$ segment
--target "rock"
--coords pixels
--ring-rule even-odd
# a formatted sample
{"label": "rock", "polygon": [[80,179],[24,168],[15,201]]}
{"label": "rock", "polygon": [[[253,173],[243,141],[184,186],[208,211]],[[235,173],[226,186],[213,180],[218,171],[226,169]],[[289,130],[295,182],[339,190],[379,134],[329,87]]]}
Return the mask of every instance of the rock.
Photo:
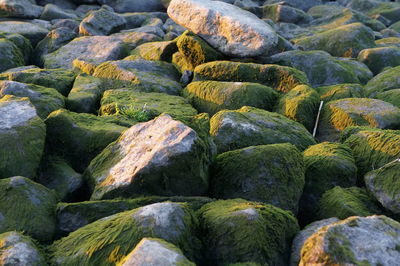
{"label": "rock", "polygon": [[294,68],[277,65],[245,63],[228,61],[216,61],[203,64],[196,67],[194,71],[194,81],[203,81],[208,80],[238,82],[248,82],[259,83],[273,88],[278,91],[287,92],[298,85],[309,83],[305,74],[305,73]]}
{"label": "rock", "polygon": [[177,23],[187,28],[204,39],[213,47],[225,55],[241,57],[249,57],[261,55],[266,53],[277,45],[278,41],[278,37],[274,30],[267,24],[251,13],[229,4],[214,1],[186,0],[182,1],[174,0],[169,4],[168,11],[168,15]]}
{"label": "rock", "polygon": [[48,88],[41,86],[31,84],[27,84],[13,81],[0,81],[0,98],[6,95],[13,95],[19,97],[28,97],[30,101],[35,107],[40,118],[44,119],[52,112],[65,106],[64,97],[53,88]]}
{"label": "rock", "polygon": [[358,56],[358,60],[366,64],[372,71],[376,75],[383,71],[387,67],[395,67],[400,65],[400,48],[394,47],[381,47],[377,48],[365,49],[360,52]]}
{"label": "rock", "polygon": [[341,131],[350,126],[366,126],[383,129],[394,129],[400,127],[400,109],[390,104],[380,100],[364,98],[346,98],[327,103],[323,108],[320,123],[318,129],[317,138],[324,141],[326,140],[331,141],[337,140]]}
{"label": "rock", "polygon": [[[321,0],[310,0],[306,1],[298,0],[285,0],[284,2],[290,6],[306,11],[315,6],[323,4]],[[263,3],[265,4],[271,4],[279,2],[282,2],[279,0],[268,0]]]}
{"label": "rock", "polygon": [[399,183],[400,163],[398,159],[366,174],[364,178],[367,189],[385,208],[396,214],[400,214],[400,200],[398,192],[399,190]]}
{"label": "rock", "polygon": [[310,22],[312,19],[312,17],[303,11],[299,9],[291,7],[287,5],[278,4],[274,4],[272,5],[265,5],[262,7],[263,13],[263,18],[266,19],[271,19],[275,22],[284,22],[298,24],[304,24]]}
{"label": "rock", "polygon": [[228,151],[256,145],[260,145],[280,143],[290,143],[295,145],[298,149],[303,150],[309,146],[315,144],[315,141],[310,133],[302,125],[279,114],[251,107],[245,107],[232,111],[226,110],[220,111],[211,118],[210,132],[213,137],[218,149],[218,153],[222,153]]}
{"label": "rock", "polygon": [[400,38],[398,37],[387,37],[389,38],[385,38],[377,40],[376,39],[376,43],[378,47],[387,47],[391,46],[400,47]]}
{"label": "rock", "polygon": [[396,66],[398,67],[389,68],[389,69],[382,72],[369,81],[365,87],[366,93],[369,97],[375,97],[378,92],[382,92],[394,89],[400,88],[400,66]]}
{"label": "rock", "polygon": [[[194,230],[196,230],[196,220],[192,212],[185,203],[181,203],[164,202],[162,203],[157,203],[109,216],[85,226],[57,241],[51,246],[52,256],[52,263],[56,265],[75,265],[79,264],[94,265],[105,263],[105,265],[114,265],[120,261],[133,250],[134,247],[145,237],[153,237],[160,238],[173,244],[180,248],[185,254],[190,259],[194,258],[196,253],[199,249],[199,241],[194,234]],[[91,256],[86,255],[90,250]]]}
{"label": "rock", "polygon": [[20,66],[23,66],[25,63],[23,55],[21,51],[13,42],[8,40],[4,38],[0,38],[0,72],[2,72],[6,70]]}
{"label": "rock", "polygon": [[146,20],[153,18],[159,18],[163,20],[163,21],[170,20],[167,14],[163,12],[131,12],[127,13],[122,13],[121,16],[123,16],[127,22],[126,29],[132,29],[140,27],[145,23],[146,23]]}
{"label": "rock", "polygon": [[348,187],[355,186],[357,179],[357,168],[352,154],[352,150],[346,145],[337,143],[328,142],[324,142],[319,144],[311,146],[303,152],[305,165],[305,182],[304,191],[300,203],[300,214],[301,220],[305,223],[316,219],[315,215],[317,204],[323,193],[335,187],[335,186]]}
{"label": "rock", "polygon": [[49,30],[37,24],[31,23],[32,22],[16,21],[7,20],[3,21],[0,21],[0,32],[12,33],[16,33],[21,35],[28,39],[31,43],[34,48],[40,40],[41,40],[48,34]]}
{"label": "rock", "polygon": [[326,86],[324,86],[316,88],[316,89],[320,95],[320,99],[324,101],[325,103],[328,102],[341,99],[348,98],[361,98],[365,97],[364,89],[362,85],[358,84],[346,83],[348,84],[341,84]]}
{"label": "rock", "polygon": [[302,230],[297,234],[293,240],[292,247],[292,251],[290,261],[290,266],[298,266],[300,261],[301,255],[301,250],[304,244],[310,236],[311,236],[323,227],[339,221],[337,218],[328,218],[330,219],[326,219],[314,222],[308,225]]}
{"label": "rock", "polygon": [[81,24],[77,21],[72,19],[57,19],[53,21],[53,24],[52,29],[62,28],[63,27],[71,29],[73,32],[78,33],[79,31],[79,24]]}
{"label": "rock", "polygon": [[271,88],[257,83],[241,82],[230,82],[208,81],[191,82],[184,90],[183,95],[187,97],[195,108],[200,112],[206,112],[212,115],[224,109],[237,109],[246,106],[250,106],[262,109],[271,110],[275,104],[278,97],[278,94]]}
{"label": "rock", "polygon": [[371,265],[391,265],[396,264],[400,257],[398,250],[399,243],[400,225],[399,223],[385,216],[372,216],[368,217],[351,217],[343,221],[339,221],[323,227],[311,236],[305,243],[301,252],[301,260],[299,266],[308,265],[316,263],[324,264],[329,263],[341,265],[346,263],[356,265],[362,263],[367,263]]}
{"label": "rock", "polygon": [[0,224],[0,232],[17,231],[22,231],[36,239],[47,244],[52,241],[55,230],[55,211],[57,200],[55,194],[50,190],[41,185],[34,182],[29,179],[19,176],[12,177],[0,180],[1,201],[0,208],[1,217],[2,217]]}
{"label": "rock", "polygon": [[271,63],[289,66],[302,71],[306,74],[311,85],[315,87],[322,86],[333,85],[343,83],[361,83],[356,73],[353,68],[348,66],[342,61],[338,60],[327,53],[323,51],[289,51],[277,54],[271,57]]}
{"label": "rock", "polygon": [[32,51],[32,46],[29,40],[23,36],[19,34],[15,33],[0,33],[0,37],[12,42],[19,48],[19,52],[17,53],[22,53],[23,57],[25,63],[28,63],[30,59]]}
{"label": "rock", "polygon": [[79,28],[80,35],[108,35],[112,33],[117,32],[124,28],[126,24],[125,18],[104,7],[101,8],[101,9],[89,12],[88,14],[82,21]]}
{"label": "rock", "polygon": [[162,4],[162,0],[149,0],[145,1],[137,0],[116,0],[118,1],[110,0],[98,0],[99,4],[106,4],[112,6],[115,11],[119,13],[130,12],[149,12],[164,11],[165,13],[165,9]]}
{"label": "rock", "polygon": [[18,175],[23,175],[29,178],[34,178],[40,162],[43,152],[46,133],[46,128],[44,123],[37,115],[35,108],[30,102],[28,98],[19,98],[9,95],[0,98],[0,145],[2,148],[0,151],[0,178],[6,178]]}
{"label": "rock", "polygon": [[289,253],[291,240],[299,229],[295,217],[288,211],[284,211],[271,205],[251,202],[240,199],[233,200],[221,200],[206,204],[199,210],[200,220],[204,231],[203,238],[205,249],[205,260],[208,265],[218,265],[222,263],[226,264],[247,261],[251,261],[260,265],[287,265],[289,260]]}
{"label": "rock", "polygon": [[317,214],[319,219],[325,219],[333,217],[336,217],[340,219],[345,219],[352,216],[367,216],[377,214],[381,214],[382,212],[376,200],[369,195],[366,190],[358,187],[354,187],[344,188],[337,186],[332,189],[325,192],[320,199],[317,207],[318,209]]}
{"label": "rock", "polygon": [[241,198],[252,201],[267,203],[283,209],[297,213],[299,200],[303,191],[305,169],[301,153],[292,144],[272,144],[268,145],[253,146],[246,148],[227,152],[217,156],[213,172],[210,189],[212,197],[227,199]]}
{"label": "rock", "polygon": [[123,58],[126,54],[125,45],[121,39],[110,36],[87,36],[83,37],[77,38],[53,52],[44,56],[44,66],[47,68],[60,68],[71,69],[73,60],[78,59],[86,60],[93,63],[98,64],[111,60],[117,60]]}
{"label": "rock", "polygon": [[0,259],[4,265],[47,265],[44,257],[39,249],[32,240],[31,238],[20,233],[13,231],[15,232],[7,232],[0,235],[1,246],[0,247]]}
{"label": "rock", "polygon": [[361,84],[365,84],[370,80],[373,78],[373,74],[369,68],[363,63],[352,58],[344,58],[338,58],[338,59],[342,64],[342,65],[346,67],[357,76],[357,78]]}
{"label": "rock", "polygon": [[377,93],[375,97],[376,98],[392,104],[397,107],[400,108],[400,89],[393,89],[391,90]]}
{"label": "rock", "polygon": [[35,4],[35,1],[25,0],[3,0],[2,2],[1,0],[0,13],[0,17],[17,18],[27,18],[25,19],[39,18],[43,10],[43,7],[41,7]]}
{"label": "rock", "polygon": [[62,8],[54,4],[47,4],[44,8],[44,9],[39,19],[51,21],[57,19],[76,19],[79,17],[75,13],[69,10],[62,9]]}
{"label": "rock", "polygon": [[63,69],[42,69],[35,67],[31,68],[21,68],[11,69],[6,72],[0,75],[0,80],[4,80],[17,81],[23,83],[30,83],[41,86],[55,89],[63,95],[67,95],[73,83],[75,78],[75,74],[71,71]]}
{"label": "rock", "polygon": [[147,60],[162,61],[171,62],[173,53],[175,53],[178,49],[175,41],[165,41],[161,42],[155,42],[145,43],[140,45],[134,49],[131,53],[131,55],[134,55],[138,57],[138,59],[141,58]]}
{"label": "rock", "polygon": [[181,250],[174,245],[167,242],[161,239],[155,238],[143,238],[137,245],[134,250],[130,253],[121,261],[119,265],[124,266],[136,265],[141,266],[157,266],[161,265],[166,266],[176,266],[180,265],[185,266],[194,266],[195,264],[188,260],[183,254]]}
{"label": "rock", "polygon": [[126,116],[139,122],[146,122],[154,118],[162,113],[166,113],[170,115],[174,118],[181,119],[188,117],[197,115],[197,111],[189,104],[187,100],[179,96],[168,95],[163,93],[152,93],[140,92],[123,89],[117,90],[109,90],[105,91],[101,100],[101,106],[98,114],[106,116],[116,114]]}
{"label": "rock", "polygon": [[178,95],[182,88],[179,82],[180,75],[173,65],[162,61],[149,61],[138,59],[140,60],[125,60],[105,62],[96,68],[93,75],[101,78],[108,79],[109,87],[114,88],[121,88],[125,87],[132,88],[139,91],[146,92],[160,92],[174,95]]}
{"label": "rock", "polygon": [[45,121],[47,126],[47,145],[50,150],[66,159],[76,171],[83,172],[93,158],[99,154],[106,146],[117,139],[126,128],[110,118],[106,117],[99,117],[89,114],[80,114],[61,109],[51,113]]}
{"label": "rock", "polygon": [[318,33],[313,36],[296,39],[295,44],[302,47],[307,50],[323,50],[334,56],[343,57],[356,57],[361,50],[375,47],[374,36],[373,32],[371,29],[360,23],[355,23],[347,25],[341,26],[334,29],[325,31],[321,33]]}
{"label": "rock", "polygon": [[120,197],[130,197],[134,195],[183,195],[188,196],[205,194],[208,184],[208,172],[209,156],[205,141],[192,129],[181,122],[175,121],[168,115],[164,114],[151,121],[138,124],[125,131],[117,141],[108,147],[92,161],[86,172],[86,176],[89,180],[93,190],[92,199],[102,199]]}
{"label": "rock", "polygon": [[276,108],[277,112],[287,117],[304,125],[308,131],[312,132],[315,125],[315,121],[318,113],[318,108],[320,103],[320,99],[318,94],[315,90],[310,87],[306,85],[298,85],[290,91],[280,98],[278,105]]}

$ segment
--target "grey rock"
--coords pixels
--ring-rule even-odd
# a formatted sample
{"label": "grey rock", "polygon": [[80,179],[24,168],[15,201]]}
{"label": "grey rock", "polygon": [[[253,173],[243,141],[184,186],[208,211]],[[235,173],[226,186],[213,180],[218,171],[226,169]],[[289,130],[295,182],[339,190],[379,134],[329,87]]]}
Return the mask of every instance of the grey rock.
{"label": "grey rock", "polygon": [[108,35],[119,31],[125,27],[126,23],[125,18],[104,7],[100,9],[95,11],[91,11],[82,21],[80,25],[79,30],[81,35]]}

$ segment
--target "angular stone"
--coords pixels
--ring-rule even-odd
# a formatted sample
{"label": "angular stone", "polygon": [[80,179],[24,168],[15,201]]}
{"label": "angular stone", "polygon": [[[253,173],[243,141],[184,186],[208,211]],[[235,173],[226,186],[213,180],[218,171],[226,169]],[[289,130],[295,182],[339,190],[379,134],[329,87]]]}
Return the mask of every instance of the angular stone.
{"label": "angular stone", "polygon": [[107,8],[103,7],[101,9],[89,12],[88,14],[82,21],[79,28],[80,35],[108,35],[112,33],[117,32],[124,28],[126,24],[125,18],[115,13]]}
{"label": "angular stone", "polygon": [[31,23],[32,22],[16,21],[7,20],[5,21],[0,21],[0,32],[13,33],[21,34],[23,36],[30,40],[31,43],[34,48],[40,40],[41,40],[48,34],[49,30],[37,24]]}
{"label": "angular stone", "polygon": [[357,59],[367,65],[372,71],[376,75],[383,71],[387,67],[395,67],[400,65],[400,48],[394,47],[381,47],[379,48],[364,49],[360,52]]}

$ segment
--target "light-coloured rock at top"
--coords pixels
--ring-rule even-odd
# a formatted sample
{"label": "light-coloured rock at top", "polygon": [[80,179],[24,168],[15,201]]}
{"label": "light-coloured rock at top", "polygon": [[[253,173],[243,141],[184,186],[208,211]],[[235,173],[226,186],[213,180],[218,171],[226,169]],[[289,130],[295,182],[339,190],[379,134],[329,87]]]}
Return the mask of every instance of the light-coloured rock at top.
{"label": "light-coloured rock at top", "polygon": [[207,41],[210,45],[224,54],[231,56],[244,57],[250,57],[265,54],[278,44],[278,37],[274,30],[266,23],[253,14],[238,7],[222,2],[203,0],[172,0],[168,8],[168,15],[177,23],[187,28]]}

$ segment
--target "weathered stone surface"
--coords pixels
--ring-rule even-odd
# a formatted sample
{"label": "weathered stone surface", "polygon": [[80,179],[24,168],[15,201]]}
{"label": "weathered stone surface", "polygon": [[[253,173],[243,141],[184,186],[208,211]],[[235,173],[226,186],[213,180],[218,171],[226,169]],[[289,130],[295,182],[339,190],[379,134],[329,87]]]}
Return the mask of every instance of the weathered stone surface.
{"label": "weathered stone surface", "polygon": [[396,47],[382,47],[378,48],[365,49],[360,52],[357,58],[360,61],[366,64],[372,71],[376,75],[383,71],[387,67],[395,67],[400,65],[400,48]]}
{"label": "weathered stone surface", "polygon": [[245,57],[261,55],[266,53],[278,44],[278,36],[270,26],[251,13],[234,6],[226,3],[206,0],[172,0],[168,8],[168,15],[177,23],[187,28],[207,41],[212,46],[224,54],[232,56]]}
{"label": "weathered stone surface", "polygon": [[44,8],[44,9],[40,17],[40,19],[49,21],[57,19],[76,19],[78,18],[77,14],[76,14],[70,10],[65,10],[58,6],[59,5],[51,4],[47,4]]}
{"label": "weathered stone surface", "polygon": [[34,18],[39,18],[43,10],[43,7],[36,5],[35,1],[27,0],[2,0],[0,3],[0,17],[21,18],[27,18],[25,19]]}
{"label": "weathered stone surface", "polygon": [[346,83],[344,84],[339,84],[319,87],[317,88],[316,89],[320,95],[320,99],[324,101],[325,102],[347,98],[361,98],[365,97],[364,87],[360,84],[350,83]]}
{"label": "weathered stone surface", "polygon": [[398,67],[389,68],[389,69],[382,72],[369,81],[365,87],[366,95],[370,97],[375,97],[378,92],[382,92],[394,89],[400,88],[400,66],[396,66]]}
{"label": "weathered stone surface", "polygon": [[101,9],[94,11],[89,12],[88,14],[82,21],[79,28],[80,35],[108,35],[112,33],[117,32],[124,28],[126,24],[125,18],[115,13],[108,8],[102,7]]}
{"label": "weathered stone surface", "polygon": [[9,69],[17,67],[22,66],[25,64],[23,55],[21,51],[13,42],[8,40],[4,38],[0,38],[0,72],[2,72]]}
{"label": "weathered stone surface", "polygon": [[151,12],[164,11],[165,13],[165,9],[162,4],[162,0],[148,0],[144,1],[140,0],[116,0],[118,1],[112,0],[98,0],[97,2],[100,4],[105,4],[111,6],[115,11],[120,13],[129,12]]}
{"label": "weathered stone surface", "polygon": [[12,33],[16,33],[20,34],[30,40],[31,43],[33,47],[48,34],[49,30],[44,27],[40,26],[40,25],[29,22],[21,21],[16,21],[6,20],[4,21],[0,21],[0,32]]}

